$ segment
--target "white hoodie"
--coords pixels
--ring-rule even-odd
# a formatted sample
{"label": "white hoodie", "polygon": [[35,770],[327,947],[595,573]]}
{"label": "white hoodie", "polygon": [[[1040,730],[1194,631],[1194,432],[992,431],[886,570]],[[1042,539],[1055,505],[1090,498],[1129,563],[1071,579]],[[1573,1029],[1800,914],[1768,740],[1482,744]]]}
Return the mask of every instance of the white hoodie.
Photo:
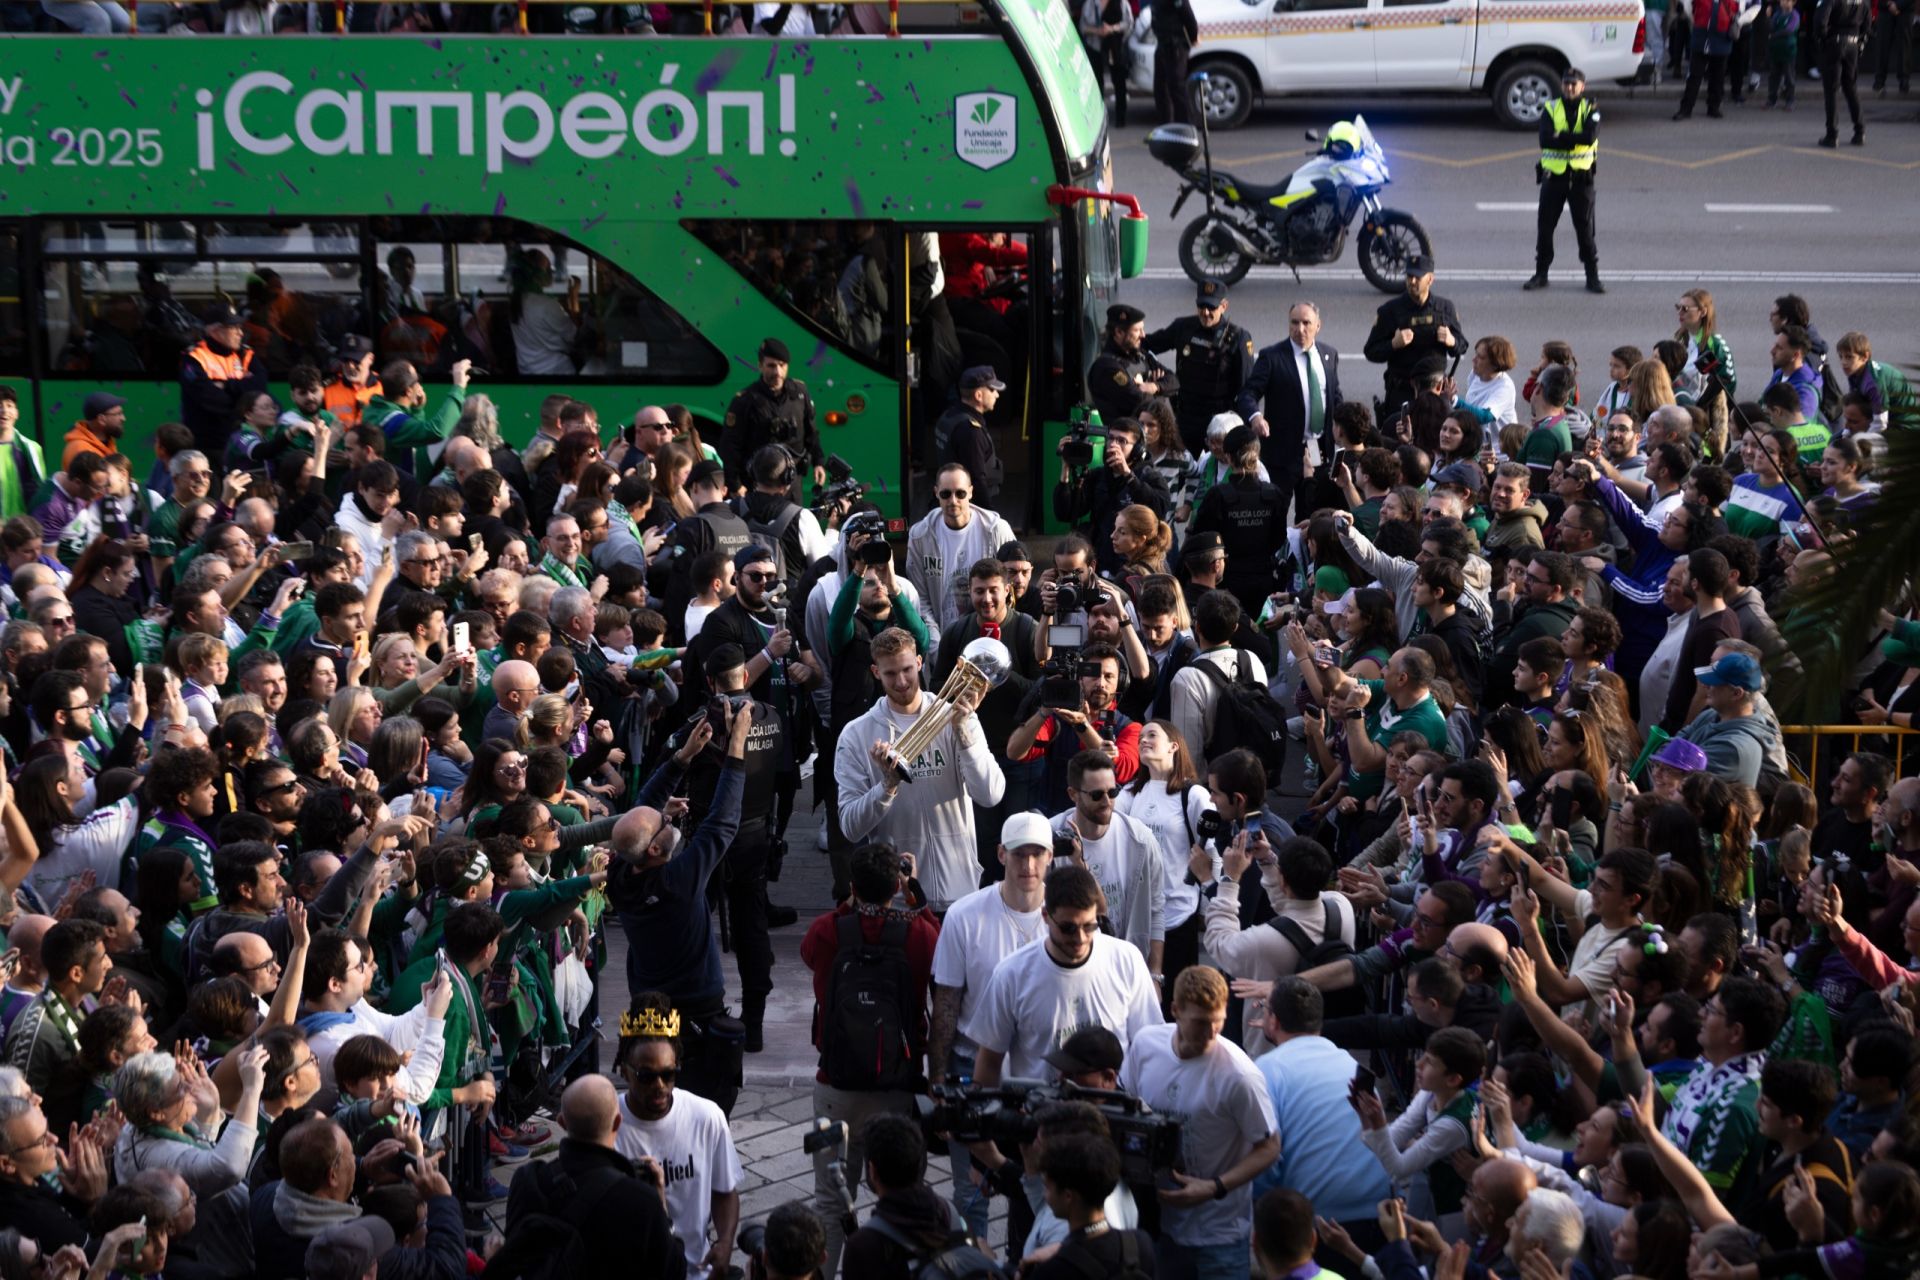
{"label": "white hoodie", "polygon": [[380,520],[370,520],[362,511],[356,499],[356,490],[349,489],[342,497],[336,517],[338,527],[356,537],[363,555],[363,570],[355,583],[364,591],[369,587],[373,576],[379,566],[383,549],[390,545],[390,540],[383,535]]}
{"label": "white hoodie", "polygon": [[[909,767],[912,781],[901,783],[892,797],[887,794],[881,772],[869,754],[873,743],[897,739],[913,726],[919,715],[898,713],[884,696],[867,712],[846,726],[836,746],[835,775],[839,790],[841,829],[851,840],[883,840],[916,857],[920,884],[933,908],[942,909],[977,888],[979,879],[973,806],[991,807],[1001,801],[1005,788],[1004,773],[987,747],[977,717],[972,714],[945,727]],[[922,712],[932,703],[931,695],[922,694]]]}

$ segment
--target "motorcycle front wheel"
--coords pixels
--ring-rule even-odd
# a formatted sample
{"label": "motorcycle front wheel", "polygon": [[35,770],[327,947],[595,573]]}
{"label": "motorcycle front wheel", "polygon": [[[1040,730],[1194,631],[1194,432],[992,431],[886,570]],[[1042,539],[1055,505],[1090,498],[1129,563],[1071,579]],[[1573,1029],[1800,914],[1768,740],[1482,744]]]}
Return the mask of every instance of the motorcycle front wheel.
{"label": "motorcycle front wheel", "polygon": [[1208,233],[1216,220],[1203,215],[1188,225],[1183,232],[1179,244],[1179,257],[1183,270],[1196,283],[1218,282],[1230,286],[1242,280],[1254,264],[1253,259],[1230,246],[1217,245]]}
{"label": "motorcycle front wheel", "polygon": [[1380,291],[1391,294],[1404,290],[1405,266],[1416,255],[1433,253],[1429,236],[1419,222],[1409,215],[1395,210],[1383,210],[1379,216],[1363,224],[1358,246],[1359,265],[1366,279]]}

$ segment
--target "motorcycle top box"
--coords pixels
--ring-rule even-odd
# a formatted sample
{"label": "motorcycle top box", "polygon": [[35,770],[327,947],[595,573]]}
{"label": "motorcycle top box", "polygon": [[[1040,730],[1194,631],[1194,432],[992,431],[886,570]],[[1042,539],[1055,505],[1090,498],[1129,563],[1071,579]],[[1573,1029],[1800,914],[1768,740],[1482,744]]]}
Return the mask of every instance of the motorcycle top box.
{"label": "motorcycle top box", "polygon": [[1200,151],[1201,143],[1197,128],[1187,124],[1171,123],[1158,126],[1149,133],[1146,141],[1151,156],[1161,163],[1178,171],[1186,168]]}

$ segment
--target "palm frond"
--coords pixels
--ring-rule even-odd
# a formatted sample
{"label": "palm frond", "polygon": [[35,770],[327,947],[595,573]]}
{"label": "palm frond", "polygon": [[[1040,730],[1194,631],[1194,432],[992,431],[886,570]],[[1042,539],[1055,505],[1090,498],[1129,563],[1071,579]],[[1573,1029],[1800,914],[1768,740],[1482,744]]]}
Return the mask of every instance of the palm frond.
{"label": "palm frond", "polygon": [[1829,548],[1834,556],[1834,571],[1795,587],[1782,629],[1791,650],[1799,657],[1806,673],[1804,718],[1812,722],[1834,719],[1852,670],[1877,630],[1880,611],[1893,607],[1920,574],[1920,431],[1903,423],[1890,425],[1872,478],[1882,486],[1881,498],[1865,510],[1849,513],[1850,538]]}

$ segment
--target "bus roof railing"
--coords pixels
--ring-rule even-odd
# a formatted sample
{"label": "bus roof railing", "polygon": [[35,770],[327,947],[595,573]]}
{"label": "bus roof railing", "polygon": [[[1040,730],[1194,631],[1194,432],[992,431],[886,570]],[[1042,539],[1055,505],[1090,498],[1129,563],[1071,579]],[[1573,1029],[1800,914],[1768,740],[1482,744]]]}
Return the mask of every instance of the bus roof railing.
{"label": "bus roof railing", "polygon": [[[900,10],[906,6],[937,7],[965,10],[984,7],[985,0],[883,0],[883,3],[855,4],[847,8],[877,9],[884,7],[887,13],[887,37],[900,38]],[[649,4],[657,4],[678,8],[699,8],[702,12],[702,35],[728,34],[714,31],[715,10],[737,7],[729,4],[716,4],[715,0],[649,0]],[[529,35],[529,11],[533,5],[576,6],[580,0],[515,0],[517,34]],[[331,0],[333,34],[347,34],[347,0]],[[140,32],[138,17],[139,0],[127,0],[126,7],[130,20],[127,36],[137,36]],[[459,5],[496,5],[500,0],[440,0],[444,3]]]}

